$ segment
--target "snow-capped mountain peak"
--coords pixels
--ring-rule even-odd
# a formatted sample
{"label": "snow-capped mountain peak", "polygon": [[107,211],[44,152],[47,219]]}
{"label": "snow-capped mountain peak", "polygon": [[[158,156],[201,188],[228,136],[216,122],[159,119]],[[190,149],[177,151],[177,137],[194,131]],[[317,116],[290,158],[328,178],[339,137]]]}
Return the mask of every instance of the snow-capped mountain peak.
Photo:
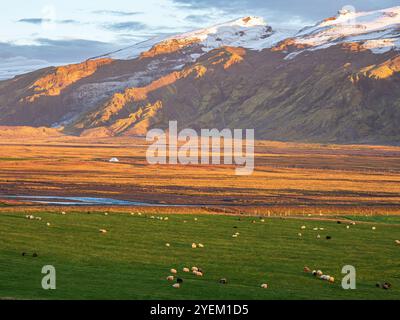
{"label": "snow-capped mountain peak", "polygon": [[308,50],[314,50],[321,49],[341,43],[359,43],[364,49],[369,49],[375,53],[383,53],[392,50],[400,50],[400,6],[381,10],[365,12],[357,12],[349,10],[340,10],[337,16],[326,19],[312,27],[305,28],[298,33],[295,38],[295,44],[299,45],[306,46]]}
{"label": "snow-capped mountain peak", "polygon": [[103,56],[115,59],[134,59],[144,52],[156,46],[167,45],[172,42],[178,42],[182,43],[182,47],[192,44],[196,44],[202,47],[203,52],[207,52],[214,49],[224,46],[244,47],[248,49],[259,50],[270,48],[284,39],[295,34],[290,30],[273,30],[262,17],[250,16],[230,21],[225,23],[217,24],[213,26],[184,33],[167,37],[158,38],[154,38]]}

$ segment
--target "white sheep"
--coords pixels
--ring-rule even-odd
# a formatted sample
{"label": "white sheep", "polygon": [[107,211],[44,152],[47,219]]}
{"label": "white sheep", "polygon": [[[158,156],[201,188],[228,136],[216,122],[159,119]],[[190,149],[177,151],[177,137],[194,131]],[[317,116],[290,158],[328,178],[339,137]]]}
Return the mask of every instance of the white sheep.
{"label": "white sheep", "polygon": [[49,228],[51,225],[50,223],[46,223],[46,224]]}
{"label": "white sheep", "polygon": [[64,211],[60,214],[65,215],[66,215],[66,212]]}
{"label": "white sheep", "polygon": [[261,285],[261,288],[264,289],[268,289],[268,284],[265,283]]}
{"label": "white sheep", "polygon": [[200,248],[204,248],[205,246],[201,243],[199,243],[198,246]]}
{"label": "white sheep", "polygon": [[174,276],[168,276],[167,279],[167,281],[171,281],[170,282],[174,281]]}
{"label": "white sheep", "polygon": [[175,284],[171,287],[178,289],[180,288],[180,284],[178,283]]}
{"label": "white sheep", "polygon": [[107,234],[105,233],[109,232],[105,229],[100,229],[99,232],[103,234]]}
{"label": "white sheep", "polygon": [[192,244],[192,249],[196,249],[197,248],[197,244],[195,243]]}
{"label": "white sheep", "polygon": [[304,230],[306,229],[306,226],[302,226],[301,229]]}
{"label": "white sheep", "polygon": [[400,240],[396,240],[396,242],[395,240],[396,244],[400,245]]}
{"label": "white sheep", "polygon": [[197,277],[203,277],[203,273],[198,271],[194,273]]}
{"label": "white sheep", "polygon": [[106,212],[103,214],[106,216],[108,216],[108,213]]}
{"label": "white sheep", "polygon": [[172,274],[177,274],[177,270],[175,269],[171,269],[170,272]]}
{"label": "white sheep", "polygon": [[372,227],[372,229],[374,232],[377,228],[376,227]]}
{"label": "white sheep", "polygon": [[190,269],[188,268],[183,268],[183,272],[188,273],[190,272]]}
{"label": "white sheep", "polygon": [[199,269],[196,267],[192,267],[192,272],[197,272]]}
{"label": "white sheep", "polygon": [[168,243],[166,243],[166,247],[170,247],[170,244]]}

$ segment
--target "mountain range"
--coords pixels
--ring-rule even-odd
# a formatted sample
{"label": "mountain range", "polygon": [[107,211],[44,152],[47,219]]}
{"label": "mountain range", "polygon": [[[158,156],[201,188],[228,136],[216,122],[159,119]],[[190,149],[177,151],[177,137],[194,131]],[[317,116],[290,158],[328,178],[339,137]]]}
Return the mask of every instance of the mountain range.
{"label": "mountain range", "polygon": [[96,137],[130,135],[143,136],[151,128],[167,128],[169,120],[177,120],[180,128],[254,128],[257,139],[329,143],[400,144],[400,6],[371,12],[354,12],[342,10],[336,15],[298,31],[275,29],[259,17],[247,17],[172,37],[150,40],[76,64],[42,69],[0,82],[0,126],[17,126],[54,128],[65,134]]}

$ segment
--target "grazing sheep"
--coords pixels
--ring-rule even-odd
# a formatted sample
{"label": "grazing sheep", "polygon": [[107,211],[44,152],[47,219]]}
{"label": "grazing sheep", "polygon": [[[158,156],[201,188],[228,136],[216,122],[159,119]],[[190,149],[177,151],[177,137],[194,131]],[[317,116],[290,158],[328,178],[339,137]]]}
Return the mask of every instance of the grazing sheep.
{"label": "grazing sheep", "polygon": [[263,223],[265,222],[265,219],[263,219],[259,220]]}
{"label": "grazing sheep", "polygon": [[192,244],[192,249],[196,249],[197,248],[197,244],[195,243]]}
{"label": "grazing sheep", "polygon": [[376,227],[372,227],[372,230],[375,231],[376,229]]}
{"label": "grazing sheep", "polygon": [[313,276],[317,276],[317,271],[315,270],[313,270],[312,273]]}
{"label": "grazing sheep", "polygon": [[51,225],[50,223],[46,223],[46,224],[49,228]]}
{"label": "grazing sheep", "polygon": [[198,219],[199,218],[194,218],[194,222],[195,220],[197,223]]}
{"label": "grazing sheep", "polygon": [[321,239],[321,235],[318,234],[317,237],[317,239]]}
{"label": "grazing sheep", "polygon": [[313,231],[318,231],[318,228],[313,228]]}
{"label": "grazing sheep", "polygon": [[298,233],[298,236],[301,237],[302,237],[302,233]]}
{"label": "grazing sheep", "polygon": [[168,221],[169,219],[170,218],[166,217],[165,216],[164,221]]}
{"label": "grazing sheep", "polygon": [[195,273],[195,275],[199,277],[203,277],[203,273],[198,271],[198,272]]}
{"label": "grazing sheep", "polygon": [[190,272],[190,269],[188,268],[183,268],[183,272],[188,273]]}
{"label": "grazing sheep", "polygon": [[311,269],[306,266],[305,268],[304,266],[304,272],[309,273],[311,272]]}
{"label": "grazing sheep", "polygon": [[109,232],[105,229],[100,229],[99,232],[103,234],[107,234],[105,233]]}
{"label": "grazing sheep", "polygon": [[318,230],[323,231],[325,230],[325,228],[321,228]]}
{"label": "grazing sheep", "polygon": [[180,287],[180,285],[181,284],[177,283],[172,286],[172,287],[176,289],[179,289]]}
{"label": "grazing sheep", "polygon": [[177,270],[175,269],[171,269],[170,272],[172,274],[177,274]]}
{"label": "grazing sheep", "polygon": [[346,226],[346,229],[350,229],[350,226]]}
{"label": "grazing sheep", "polygon": [[335,282],[335,278],[334,277],[330,277],[329,280],[330,283],[334,283]]}
{"label": "grazing sheep", "polygon": [[198,245],[199,248],[204,248],[204,245],[200,243]]}
{"label": "grazing sheep", "polygon": [[396,240],[395,243],[399,245],[400,245],[400,240]]}
{"label": "grazing sheep", "polygon": [[238,238],[238,236],[239,235],[236,234],[232,235],[232,238]]}
{"label": "grazing sheep", "polygon": [[198,272],[199,269],[196,267],[192,267],[192,272]]}
{"label": "grazing sheep", "polygon": [[36,217],[36,220],[41,221],[42,221],[42,218],[40,217]]}
{"label": "grazing sheep", "polygon": [[153,216],[151,216],[150,219],[155,219],[155,217]]}
{"label": "grazing sheep", "polygon": [[306,229],[306,226],[302,226],[301,229],[304,230]]}
{"label": "grazing sheep", "polygon": [[323,275],[323,272],[320,270],[319,269],[316,273],[317,276],[320,277]]}
{"label": "grazing sheep", "polygon": [[168,243],[166,243],[166,247],[170,247],[171,245]]}
{"label": "grazing sheep", "polygon": [[66,215],[66,211],[65,213],[64,211],[60,214],[65,215]]}
{"label": "grazing sheep", "polygon": [[142,213],[139,212],[138,215],[141,216],[142,216]]}
{"label": "grazing sheep", "polygon": [[168,276],[167,279],[167,281],[171,281],[170,282],[174,281],[174,276]]}
{"label": "grazing sheep", "polygon": [[109,216],[108,215],[107,211],[106,213],[104,213],[105,216]]}
{"label": "grazing sheep", "polygon": [[264,289],[268,289],[268,284],[265,284],[265,283],[261,285],[261,288]]}

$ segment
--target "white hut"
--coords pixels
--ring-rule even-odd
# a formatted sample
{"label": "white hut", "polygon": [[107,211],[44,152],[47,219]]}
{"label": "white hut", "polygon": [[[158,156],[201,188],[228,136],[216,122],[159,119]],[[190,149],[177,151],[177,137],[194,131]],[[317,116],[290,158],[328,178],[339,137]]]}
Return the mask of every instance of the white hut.
{"label": "white hut", "polygon": [[112,163],[119,163],[120,162],[118,158],[114,157],[110,159],[109,162]]}

